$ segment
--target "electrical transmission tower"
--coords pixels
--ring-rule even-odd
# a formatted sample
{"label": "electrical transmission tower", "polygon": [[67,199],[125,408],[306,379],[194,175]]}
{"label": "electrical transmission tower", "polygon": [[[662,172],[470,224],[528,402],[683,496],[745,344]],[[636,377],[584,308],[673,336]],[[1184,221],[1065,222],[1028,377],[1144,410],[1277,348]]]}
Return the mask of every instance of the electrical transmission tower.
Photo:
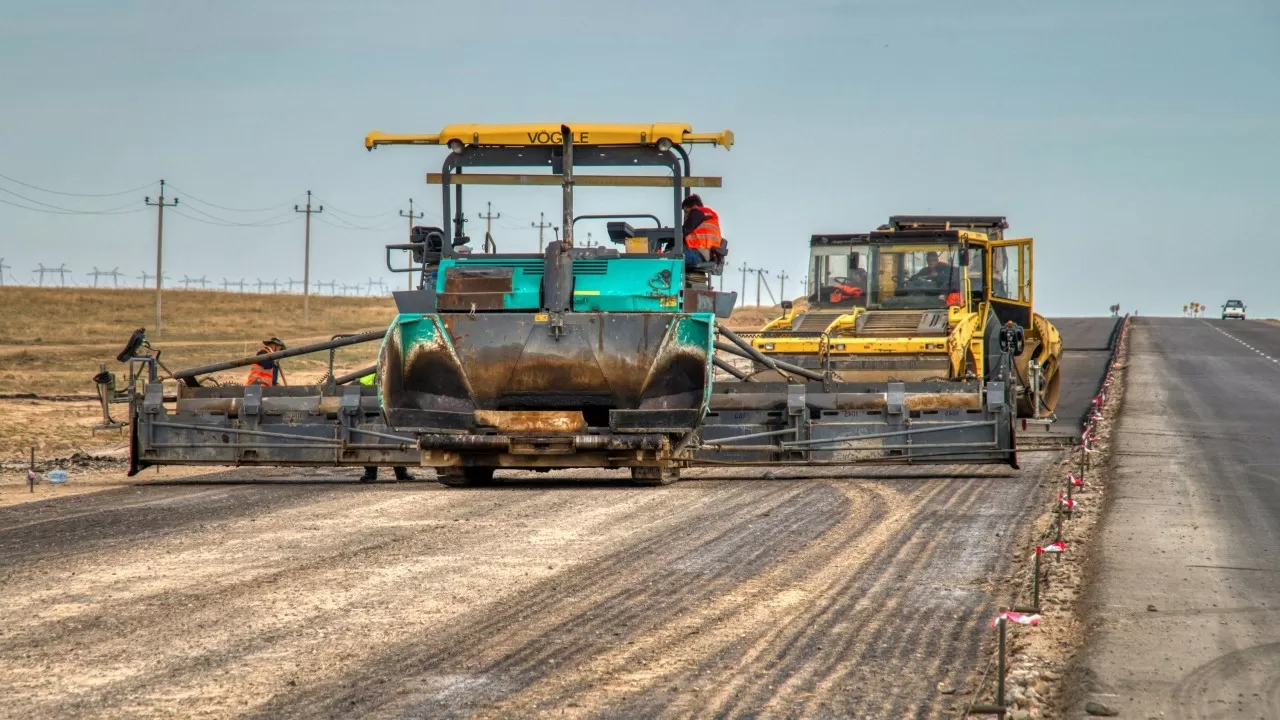
{"label": "electrical transmission tower", "polygon": [[[157,277],[144,271],[138,276],[142,287],[146,287],[150,281]],[[171,277],[166,275],[162,277],[162,281],[168,281]]]}
{"label": "electrical transmission tower", "polygon": [[743,306],[745,306],[746,277],[749,272],[755,272],[755,270],[748,267],[745,261],[739,269],[742,274],[742,288],[740,297]]}
{"label": "electrical transmission tower", "polygon": [[295,212],[304,213],[305,217],[304,262],[303,292],[304,298],[304,322],[309,321],[309,267],[310,245],[310,215],[318,213],[322,213],[324,209],[322,205],[313,210],[311,202],[312,192],[308,189],[305,209],[301,209],[295,204]]}
{"label": "electrical transmission tower", "polygon": [[780,285],[779,296],[782,300],[786,300],[785,289],[785,280],[789,277],[784,269],[783,271],[779,272],[778,277]]}
{"label": "electrical transmission tower", "polygon": [[331,281],[327,282],[317,282],[317,288],[321,290],[328,286],[330,296],[336,294],[337,282],[335,281]]}
{"label": "electrical transmission tower", "polygon": [[368,279],[367,286],[368,294],[373,295],[374,288],[377,287],[380,294],[386,294],[387,290],[386,284],[384,280],[380,278],[371,278]]}
{"label": "electrical transmission tower", "polygon": [[[285,282],[286,288],[286,292],[292,292],[295,286],[303,284],[302,282],[290,278]],[[321,283],[317,283],[318,288]]]}
{"label": "electrical transmission tower", "polygon": [[162,325],[162,295],[161,291],[163,278],[162,256],[163,238],[163,212],[166,207],[175,207],[180,203],[176,197],[171,203],[165,203],[165,182],[162,178],[160,182],[160,192],[157,200],[152,202],[150,196],[144,197],[145,205],[157,207],[158,219],[157,229],[156,268],[155,278],[156,282],[156,307],[155,336],[160,336]]}
{"label": "electrical transmission tower", "polygon": [[230,287],[237,287],[239,292],[243,292],[246,284],[243,278],[238,281],[230,281],[224,277],[222,281],[222,285],[225,292]]}
{"label": "electrical transmission tower", "polygon": [[65,287],[66,285],[66,276],[73,271],[65,267],[65,262],[57,268],[46,268],[41,262],[38,268],[31,272],[39,274],[40,279],[39,283],[42,287],[45,274],[56,274],[60,277],[59,285]]}
{"label": "electrical transmission tower", "polygon": [[92,271],[86,273],[86,276],[93,276],[93,287],[98,288],[98,281],[101,276],[112,274],[106,271],[100,271],[95,265]]}

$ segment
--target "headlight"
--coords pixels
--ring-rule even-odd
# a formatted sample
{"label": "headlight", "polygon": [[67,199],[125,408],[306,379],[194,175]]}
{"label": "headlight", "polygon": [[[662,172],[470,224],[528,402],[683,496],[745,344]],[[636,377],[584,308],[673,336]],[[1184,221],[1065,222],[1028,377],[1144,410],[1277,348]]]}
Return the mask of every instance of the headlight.
{"label": "headlight", "polygon": [[661,151],[665,152],[671,149],[672,145],[672,141],[669,139],[664,137],[657,141],[657,148]]}
{"label": "headlight", "polygon": [[766,343],[762,346],[764,350],[771,351],[775,349],[775,344],[773,343]]}
{"label": "headlight", "polygon": [[843,351],[846,349],[846,345],[842,344],[838,344],[833,347],[834,350],[839,351]]}
{"label": "headlight", "polygon": [[461,153],[463,150],[464,146],[461,140],[453,139],[448,142],[448,147],[450,151],[456,154]]}

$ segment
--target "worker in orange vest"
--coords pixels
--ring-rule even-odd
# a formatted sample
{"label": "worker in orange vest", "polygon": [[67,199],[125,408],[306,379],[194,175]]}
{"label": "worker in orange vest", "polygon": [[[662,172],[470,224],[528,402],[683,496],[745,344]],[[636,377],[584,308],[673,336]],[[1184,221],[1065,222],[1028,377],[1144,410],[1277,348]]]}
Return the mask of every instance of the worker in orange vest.
{"label": "worker in orange vest", "polygon": [[719,216],[714,210],[704,205],[699,195],[691,193],[682,203],[684,218],[682,230],[684,235],[686,264],[691,265],[711,261],[711,250],[722,246],[722,237]]}
{"label": "worker in orange vest", "polygon": [[[274,386],[278,384],[281,376],[281,370],[275,360],[265,359],[251,365],[246,385]],[[279,338],[274,336],[263,342],[264,347],[258,351],[257,355],[265,355],[286,349],[286,344]]]}

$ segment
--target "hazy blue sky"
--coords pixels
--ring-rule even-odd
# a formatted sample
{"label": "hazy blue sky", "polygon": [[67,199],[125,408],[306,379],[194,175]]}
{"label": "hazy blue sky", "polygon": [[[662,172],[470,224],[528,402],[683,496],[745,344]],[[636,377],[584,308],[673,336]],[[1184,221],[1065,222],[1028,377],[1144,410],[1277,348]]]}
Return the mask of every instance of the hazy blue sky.
{"label": "hazy blue sky", "polygon": [[[1099,314],[1114,302],[1152,314],[1177,312],[1187,299],[1218,305],[1229,296],[1243,298],[1254,312],[1280,316],[1273,248],[1280,223],[1280,2],[1196,2],[646,2],[45,2],[6,4],[0,26],[0,83],[5,131],[0,138],[0,174],[64,193],[110,193],[153,184],[120,197],[84,198],[46,194],[0,178],[0,201],[45,209],[137,209],[161,176],[173,183],[183,216],[166,215],[166,264],[172,277],[301,278],[302,221],[291,208],[311,188],[328,206],[313,228],[312,278],[352,282],[382,275],[382,244],[402,241],[404,221],[394,215],[412,197],[438,223],[439,195],[422,184],[425,171],[439,169],[444,150],[423,148],[362,149],[366,131],[431,132],[450,122],[682,120],[701,130],[734,129],[738,142],[731,152],[696,150],[694,171],[724,176],[725,188],[705,193],[734,243],[731,260],[801,275],[810,233],[869,230],[893,213],[995,213],[1008,215],[1014,232],[1037,237],[1037,302],[1047,314]],[[82,284],[90,267],[120,267],[131,279],[154,264],[155,211],[94,215],[49,214],[0,203],[0,255],[19,281],[31,282],[31,268],[67,263]],[[538,212],[558,213],[556,192],[492,190],[500,248],[533,250]],[[653,194],[601,189],[582,193],[582,210],[640,210],[666,206]],[[198,222],[212,218],[273,227],[226,227]],[[199,203],[197,199],[231,208],[272,208],[241,214]],[[471,194],[470,215],[481,209],[482,191]]]}

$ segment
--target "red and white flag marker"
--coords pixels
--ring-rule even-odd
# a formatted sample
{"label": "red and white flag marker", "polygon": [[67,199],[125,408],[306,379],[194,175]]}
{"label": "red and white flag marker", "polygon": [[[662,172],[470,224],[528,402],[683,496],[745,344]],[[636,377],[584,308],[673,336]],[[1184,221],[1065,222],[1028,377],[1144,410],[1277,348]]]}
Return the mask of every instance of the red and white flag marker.
{"label": "red and white flag marker", "polygon": [[1001,613],[991,622],[991,627],[998,627],[1001,620],[1011,622],[1022,625],[1027,625],[1036,626],[1040,624],[1042,617],[1038,614],[1028,614],[1017,612],[1010,611]]}
{"label": "red and white flag marker", "polygon": [[1059,502],[1062,506],[1067,508],[1068,510],[1072,509],[1076,506],[1076,502],[1074,499],[1066,497],[1064,493],[1060,491],[1059,498]]}
{"label": "red and white flag marker", "polygon": [[1065,553],[1067,548],[1067,543],[1064,541],[1057,541],[1043,547],[1037,546],[1035,550],[1036,554],[1049,553]]}
{"label": "red and white flag marker", "polygon": [[1068,481],[1072,486],[1079,487],[1083,486],[1084,480],[1073,473],[1069,473],[1068,477]]}

